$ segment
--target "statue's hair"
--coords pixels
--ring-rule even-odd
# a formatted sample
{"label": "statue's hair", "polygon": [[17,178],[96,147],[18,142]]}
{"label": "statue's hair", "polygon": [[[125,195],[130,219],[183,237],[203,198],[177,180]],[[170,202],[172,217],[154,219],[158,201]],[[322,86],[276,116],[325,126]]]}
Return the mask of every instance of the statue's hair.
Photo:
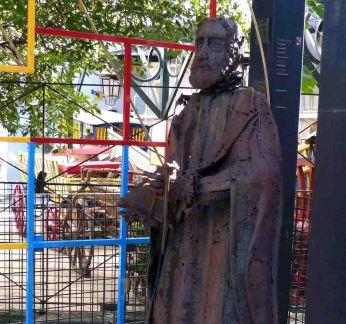
{"label": "statue's hair", "polygon": [[233,83],[235,82],[242,81],[243,77],[243,57],[242,46],[244,41],[244,37],[240,28],[236,22],[231,19],[229,19],[218,17],[220,18],[210,18],[202,20],[198,25],[198,30],[204,23],[211,22],[220,22],[225,29],[227,36],[226,36],[229,40],[226,49],[231,57],[234,59],[230,61],[228,68],[225,72],[225,81]]}

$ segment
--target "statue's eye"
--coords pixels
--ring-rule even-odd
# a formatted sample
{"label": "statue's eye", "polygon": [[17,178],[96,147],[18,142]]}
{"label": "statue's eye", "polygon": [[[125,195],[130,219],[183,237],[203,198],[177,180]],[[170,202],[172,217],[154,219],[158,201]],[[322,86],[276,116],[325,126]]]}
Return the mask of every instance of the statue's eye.
{"label": "statue's eye", "polygon": [[196,39],[196,45],[197,47],[201,47],[203,45],[204,39],[200,37],[201,38]]}
{"label": "statue's eye", "polygon": [[210,38],[208,41],[208,46],[216,49],[220,49],[220,48],[224,47],[225,44],[224,39],[216,38]]}

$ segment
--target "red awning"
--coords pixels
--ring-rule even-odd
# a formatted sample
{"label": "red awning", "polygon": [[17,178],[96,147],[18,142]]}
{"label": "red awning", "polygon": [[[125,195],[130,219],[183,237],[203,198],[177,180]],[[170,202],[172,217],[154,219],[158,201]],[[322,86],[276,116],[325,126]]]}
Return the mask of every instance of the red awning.
{"label": "red awning", "polygon": [[113,148],[101,147],[82,147],[84,148],[68,149],[64,149],[56,153],[53,153],[53,155],[58,156],[67,156],[86,155],[90,155],[107,154],[111,153],[112,149]]}
{"label": "red awning", "polygon": [[61,164],[59,165],[59,169],[61,172],[65,172],[69,174],[76,174],[81,172],[81,170],[96,169],[117,169],[120,167],[120,163],[118,162],[102,161],[88,161],[78,165],[78,163],[71,163]]}

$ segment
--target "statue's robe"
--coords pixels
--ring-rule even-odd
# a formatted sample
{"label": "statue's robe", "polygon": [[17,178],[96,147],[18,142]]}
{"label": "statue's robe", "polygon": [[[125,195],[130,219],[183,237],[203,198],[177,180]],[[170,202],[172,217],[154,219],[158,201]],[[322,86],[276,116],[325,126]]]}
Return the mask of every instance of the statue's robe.
{"label": "statue's robe", "polygon": [[[160,268],[161,227],[152,227],[151,263],[148,278],[152,303],[149,322],[157,324],[183,323],[188,324],[268,324],[277,323],[277,286],[276,282],[277,258],[281,217],[281,158],[277,128],[270,109],[264,96],[250,88],[239,88],[216,93],[200,93],[192,95],[181,114],[173,119],[169,140],[168,160],[177,162],[180,168],[178,175],[199,174],[199,192],[192,197],[181,197],[174,207],[171,202],[168,214],[168,225],[167,242]],[[185,188],[172,188],[171,195]],[[176,197],[171,196],[169,200],[174,201]]]}

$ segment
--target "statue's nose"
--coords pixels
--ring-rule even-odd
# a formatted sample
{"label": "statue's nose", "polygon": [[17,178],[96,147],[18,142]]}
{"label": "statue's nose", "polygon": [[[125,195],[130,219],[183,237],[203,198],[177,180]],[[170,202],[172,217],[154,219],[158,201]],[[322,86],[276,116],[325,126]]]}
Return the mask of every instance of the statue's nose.
{"label": "statue's nose", "polygon": [[194,58],[199,61],[200,61],[208,59],[208,48],[206,44],[204,43],[201,47],[197,49],[196,53],[196,57]]}

